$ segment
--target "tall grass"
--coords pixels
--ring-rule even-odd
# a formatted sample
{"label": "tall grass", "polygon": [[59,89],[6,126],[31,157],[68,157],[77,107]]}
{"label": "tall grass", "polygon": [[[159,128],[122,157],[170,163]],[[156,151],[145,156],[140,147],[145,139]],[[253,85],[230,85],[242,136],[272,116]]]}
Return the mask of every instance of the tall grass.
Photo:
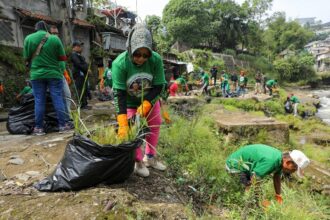
{"label": "tall grass", "polygon": [[[202,215],[201,219],[219,219],[219,218],[232,219],[329,219],[330,215],[328,208],[330,200],[320,195],[315,195],[309,190],[310,188],[300,182],[294,180],[282,180],[284,205],[280,205],[274,200],[274,194],[273,181],[271,175],[264,179],[261,185],[261,190],[260,201],[267,199],[272,204],[266,209],[259,205],[251,205],[251,194],[246,194],[237,177],[229,175],[225,170],[225,161],[227,156],[236,150],[241,146],[248,143],[242,138],[239,143],[234,145],[226,145],[224,139],[223,135],[219,133],[212,118],[208,116],[207,107],[202,110],[202,114],[198,114],[193,118],[188,120],[183,118],[173,116],[173,123],[170,128],[161,129],[160,142],[159,141],[160,150],[170,166],[170,173],[174,176],[179,187],[184,190],[188,191],[187,194],[191,196],[193,203],[202,203],[205,211]],[[209,206],[214,206],[224,210],[223,215],[219,216],[207,212]],[[261,133],[259,139],[262,140],[266,134]]]}

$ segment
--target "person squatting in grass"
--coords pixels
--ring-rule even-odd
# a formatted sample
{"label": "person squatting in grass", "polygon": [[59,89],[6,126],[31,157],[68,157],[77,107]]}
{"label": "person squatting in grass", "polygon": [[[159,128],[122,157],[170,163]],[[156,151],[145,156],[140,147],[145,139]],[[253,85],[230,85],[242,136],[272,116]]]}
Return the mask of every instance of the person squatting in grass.
{"label": "person squatting in grass", "polygon": [[270,79],[272,80],[268,80],[266,83],[266,86],[269,91],[269,96],[272,96],[273,92],[273,90],[277,88],[277,80],[276,80]]}
{"label": "person squatting in grass", "polygon": [[[48,34],[48,25],[43,21],[36,22],[35,28],[36,32],[27,36],[24,40],[23,56],[27,64],[30,68],[30,75],[33,91],[33,95],[35,99],[35,126],[33,132],[34,135],[44,135],[43,120],[45,112],[46,98],[46,90],[49,89],[50,94],[57,116],[60,134],[72,129],[65,121],[65,107],[63,101],[63,95],[62,91],[63,87],[63,72],[60,67],[60,61],[66,61],[67,59],[63,46],[60,40],[57,36]],[[40,49],[38,54],[36,54],[38,46]]]}
{"label": "person squatting in grass", "polygon": [[253,182],[257,179],[263,178],[273,173],[273,179],[275,191],[275,197],[277,201],[281,204],[283,200],[281,194],[281,177],[282,173],[286,174],[290,174],[296,172],[299,177],[303,177],[303,170],[309,165],[310,161],[303,152],[298,150],[294,150],[289,152],[283,152],[273,147],[262,144],[253,144],[244,146],[231,154],[226,161],[226,169],[228,173],[233,174],[238,174],[240,177],[240,181],[246,188],[247,191]]}
{"label": "person squatting in grass", "polygon": [[293,106],[293,113],[295,117],[298,116],[298,106],[300,102],[300,100],[293,94],[290,95],[290,100]]}
{"label": "person squatting in grass", "polygon": [[166,166],[159,161],[156,157],[156,149],[158,142],[161,122],[160,105],[159,99],[166,90],[166,85],[165,76],[162,59],[160,55],[152,50],[152,39],[151,34],[144,24],[136,24],[130,33],[127,42],[127,50],[118,56],[112,63],[112,74],[114,99],[117,115],[117,119],[119,127],[118,132],[118,137],[125,138],[128,134],[129,129],[128,120],[136,114],[146,118],[151,131],[146,137],[146,143],[145,154],[144,158],[141,146],[136,151],[135,173],[140,176],[145,177],[149,176],[149,171],[147,167],[152,167],[159,170],[165,170]]}

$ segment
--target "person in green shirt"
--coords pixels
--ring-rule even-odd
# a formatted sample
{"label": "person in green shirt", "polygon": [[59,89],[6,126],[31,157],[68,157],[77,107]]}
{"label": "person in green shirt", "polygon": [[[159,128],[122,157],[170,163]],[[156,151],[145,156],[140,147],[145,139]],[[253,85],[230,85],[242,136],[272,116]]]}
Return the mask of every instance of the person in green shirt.
{"label": "person in green shirt", "polygon": [[209,75],[203,71],[202,72],[202,77],[201,75],[202,85],[203,85],[202,88],[202,94],[205,92],[206,95],[209,95],[208,87],[209,85]]}
{"label": "person in green shirt", "polygon": [[104,84],[105,88],[106,87],[112,88],[112,74],[111,70],[112,66],[112,61],[113,63],[112,59],[109,59],[108,62],[107,68],[105,70],[103,74]]}
{"label": "person in green shirt", "polygon": [[[62,91],[63,87],[63,72],[60,66],[60,61],[66,61],[67,58],[62,44],[60,40],[57,36],[48,33],[48,25],[43,20],[36,23],[35,28],[36,32],[27,36],[24,40],[23,53],[24,58],[30,67],[30,77],[32,85],[34,98],[35,98],[35,126],[33,132],[34,135],[44,135],[43,120],[45,111],[46,97],[46,92],[48,87],[53,105],[57,116],[60,133],[64,133],[72,129],[65,121],[65,107],[63,101],[63,95]],[[40,44],[42,46],[39,52],[37,49]],[[43,45],[40,42],[44,42]]]}
{"label": "person in green shirt", "polygon": [[290,99],[291,102],[293,106],[293,111],[294,109],[293,113],[295,117],[296,116],[298,115],[297,110],[298,112],[298,105],[300,102],[298,98],[293,94],[291,94]]}
{"label": "person in green shirt", "polygon": [[276,80],[270,79],[272,80],[268,80],[266,83],[266,87],[267,87],[269,91],[269,95],[272,96],[273,92],[273,88],[274,90],[277,86],[277,80]]}
{"label": "person in green shirt", "polygon": [[129,128],[128,123],[128,118],[138,115],[142,117],[146,117],[150,132],[146,139],[145,155],[144,159],[141,147],[136,150],[136,154],[135,173],[140,176],[145,177],[149,176],[149,171],[146,167],[151,167],[160,170],[165,170],[166,166],[156,159],[156,151],[159,135],[161,122],[160,105],[159,100],[166,91],[166,82],[162,59],[160,55],[152,50],[152,39],[150,31],[142,24],[136,24],[129,34],[127,41],[127,50],[119,55],[112,63],[112,74],[114,98],[115,106],[119,128],[118,129],[118,136],[123,139],[127,136]]}
{"label": "person in green shirt", "polygon": [[226,169],[229,173],[234,174],[236,173],[240,175],[240,181],[246,188],[247,191],[254,179],[263,178],[268,175],[273,174],[273,179],[275,191],[276,195],[275,196],[276,200],[280,203],[282,202],[281,191],[281,173],[290,174],[297,171],[298,176],[301,177],[303,173],[302,169],[306,168],[309,165],[310,161],[303,152],[296,150],[291,151],[282,153],[281,151],[273,147],[267,145],[261,144],[253,144],[244,146],[233,153],[227,158],[226,163]]}
{"label": "person in green shirt", "polygon": [[184,76],[181,76],[176,79],[176,80],[178,83],[178,91],[179,93],[183,92],[183,87],[186,93],[190,90],[188,88],[187,81],[182,77]]}
{"label": "person in green shirt", "polygon": [[31,84],[30,80],[26,80],[25,83],[26,81],[26,85],[20,92],[16,97],[17,100],[19,101],[23,95],[24,96],[26,94],[32,94],[33,92],[32,87],[31,89]]}
{"label": "person in green shirt", "polygon": [[241,70],[240,73],[240,75],[238,81],[238,89],[237,94],[239,97],[242,93],[243,96],[243,98],[246,92],[247,80],[248,80],[246,76],[245,75],[245,71]]}
{"label": "person in green shirt", "polygon": [[229,87],[229,77],[227,73],[223,70],[221,74],[221,83],[222,93],[223,97],[229,97],[230,95],[227,90]]}

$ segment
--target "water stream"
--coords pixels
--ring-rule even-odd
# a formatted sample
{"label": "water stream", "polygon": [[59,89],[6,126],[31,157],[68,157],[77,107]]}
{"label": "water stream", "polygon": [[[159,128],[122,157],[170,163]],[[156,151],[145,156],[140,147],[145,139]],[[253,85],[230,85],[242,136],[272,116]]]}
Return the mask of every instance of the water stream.
{"label": "water stream", "polygon": [[325,122],[330,125],[330,89],[326,89],[322,90],[317,90],[313,92],[314,94],[318,95],[321,103],[321,108],[319,108],[317,113],[316,115],[322,119]]}

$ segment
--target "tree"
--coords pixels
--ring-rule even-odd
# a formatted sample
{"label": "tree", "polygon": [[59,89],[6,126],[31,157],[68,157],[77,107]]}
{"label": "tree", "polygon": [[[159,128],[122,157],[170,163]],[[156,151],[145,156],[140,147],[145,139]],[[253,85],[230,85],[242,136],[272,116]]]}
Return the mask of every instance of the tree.
{"label": "tree", "polygon": [[175,41],[184,42],[192,46],[198,46],[205,41],[207,34],[209,19],[208,13],[205,9],[204,4],[202,0],[170,0],[163,11],[163,22],[165,26],[168,33],[172,36]]}
{"label": "tree", "polygon": [[264,41],[264,53],[273,60],[276,56],[278,54],[286,49],[292,50],[293,51],[302,49],[305,44],[312,38],[314,34],[310,31],[301,26],[295,21],[286,22],[285,15],[283,12],[278,12],[268,19],[268,25],[263,37]]}

